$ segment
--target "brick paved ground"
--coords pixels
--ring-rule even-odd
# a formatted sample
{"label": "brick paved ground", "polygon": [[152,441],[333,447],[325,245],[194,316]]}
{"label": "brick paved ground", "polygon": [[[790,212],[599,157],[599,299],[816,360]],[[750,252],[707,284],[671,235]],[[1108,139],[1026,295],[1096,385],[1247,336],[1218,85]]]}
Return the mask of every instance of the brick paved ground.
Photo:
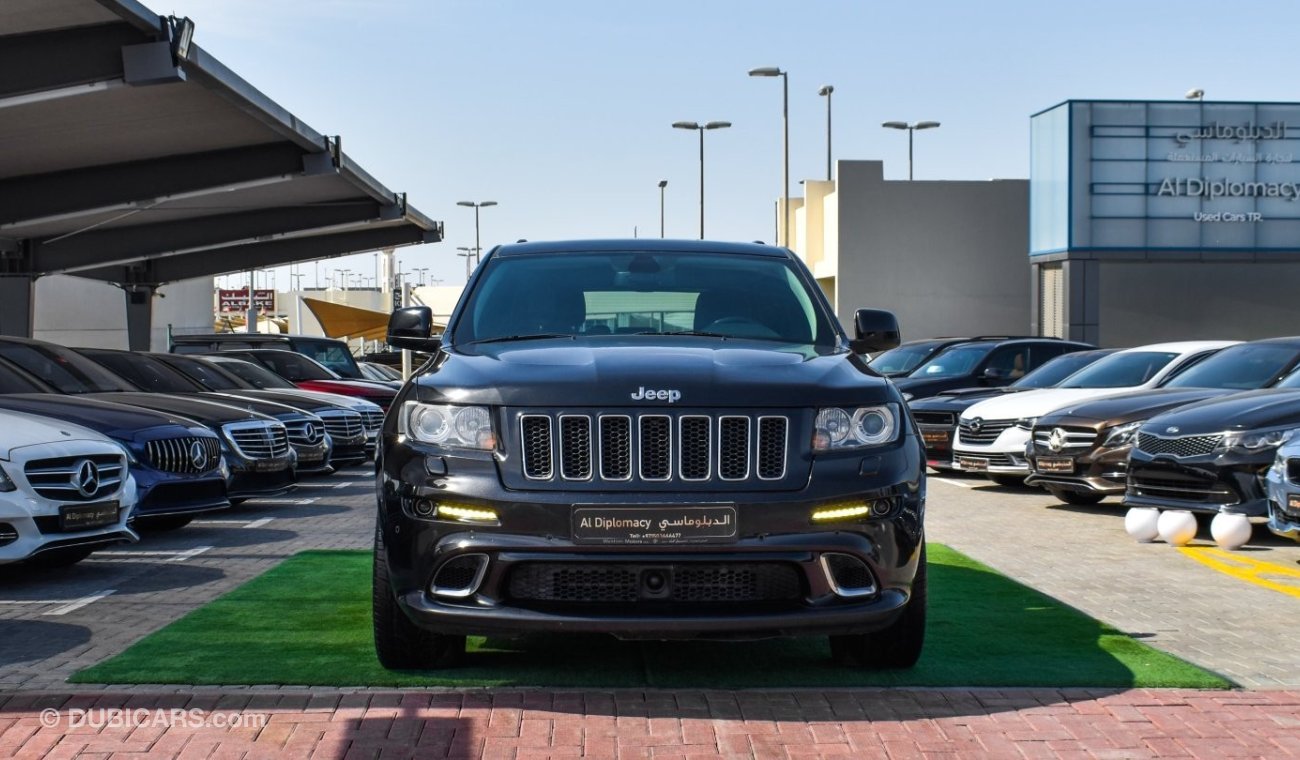
{"label": "brick paved ground", "polygon": [[[969,480],[932,481],[928,523],[930,535],[1109,623],[1251,687],[1273,690],[1232,692],[1031,690],[679,691],[414,690],[307,690],[287,684],[248,688],[67,686],[68,674],[120,652],[129,644],[305,548],[367,548],[370,539],[371,493],[364,469],[309,484],[290,498],[249,504],[180,531],[150,536],[144,542],[54,573],[0,568],[0,756],[165,757],[366,757],[407,755],[521,757],[825,756],[866,757],[1300,757],[1300,647],[1292,646],[1300,599],[1249,585],[1212,570],[1163,545],[1138,546],[1123,534],[1120,508],[1064,508],[1036,491],[1007,491]],[[265,727],[217,728],[186,725],[114,727],[72,726],[73,710],[91,707],[217,709],[268,718]],[[1296,566],[1300,547],[1261,536],[1244,556]],[[60,709],[58,725],[42,728],[40,710]]]}

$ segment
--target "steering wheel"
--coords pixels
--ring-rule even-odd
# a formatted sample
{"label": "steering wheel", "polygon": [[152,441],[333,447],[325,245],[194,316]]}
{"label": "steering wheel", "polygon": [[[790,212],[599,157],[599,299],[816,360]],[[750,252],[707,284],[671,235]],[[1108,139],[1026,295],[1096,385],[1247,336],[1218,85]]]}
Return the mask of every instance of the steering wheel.
{"label": "steering wheel", "polygon": [[781,337],[779,333],[762,323],[755,320],[740,316],[727,316],[713,321],[703,329],[707,332],[716,332],[737,337],[770,338],[777,339]]}

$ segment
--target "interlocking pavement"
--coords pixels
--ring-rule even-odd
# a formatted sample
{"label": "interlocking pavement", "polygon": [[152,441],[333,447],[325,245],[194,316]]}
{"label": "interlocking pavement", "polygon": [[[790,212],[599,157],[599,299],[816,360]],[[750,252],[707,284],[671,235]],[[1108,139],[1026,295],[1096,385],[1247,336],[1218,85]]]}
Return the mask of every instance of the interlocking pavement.
{"label": "interlocking pavement", "polygon": [[[1250,690],[1203,692],[1181,690],[905,689],[720,691],[485,689],[314,689],[276,684],[255,687],[67,685],[69,674],[116,654],[137,640],[306,548],[367,548],[371,539],[373,499],[367,470],[359,468],[308,483],[291,497],[249,503],[176,532],[154,534],[60,572],[0,567],[0,757],[329,757],[579,757],[606,758],[714,757],[991,757],[995,758],[1300,757],[1300,648],[1294,645],[1300,599],[1232,578],[1161,544],[1137,545],[1124,534],[1120,506],[1067,507],[1034,490],[1010,491],[964,478],[931,479],[927,521],[931,537],[1152,644],[1227,676]],[[1300,566],[1300,546],[1271,539],[1261,531],[1243,556],[1291,567]]]}

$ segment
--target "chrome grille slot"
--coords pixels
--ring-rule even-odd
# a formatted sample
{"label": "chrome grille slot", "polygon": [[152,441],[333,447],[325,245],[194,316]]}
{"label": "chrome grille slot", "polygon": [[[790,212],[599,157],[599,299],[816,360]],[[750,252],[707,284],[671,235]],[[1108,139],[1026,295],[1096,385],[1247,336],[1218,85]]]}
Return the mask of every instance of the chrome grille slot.
{"label": "chrome grille slot", "polygon": [[600,460],[601,478],[607,480],[630,480],[632,473],[632,454],[631,417],[621,416],[600,416]]}
{"label": "chrome grille slot", "polygon": [[1015,420],[981,420],[977,426],[970,420],[960,420],[958,427],[958,443],[977,444],[989,444],[997,440],[1001,433],[1014,425]]}
{"label": "chrome grille slot", "polygon": [[361,413],[349,410],[326,410],[317,414],[324,424],[324,429],[336,442],[353,442],[366,434],[366,424]]}
{"label": "chrome grille slot", "polygon": [[743,480],[749,478],[750,446],[750,418],[740,416],[724,416],[719,419],[718,470],[719,477],[724,480]]}
{"label": "chrome grille slot", "polygon": [[522,457],[525,476],[535,480],[552,478],[553,472],[551,417],[542,415],[526,415],[521,418]]}
{"label": "chrome grille slot", "polygon": [[786,452],[788,448],[788,419],[784,417],[766,416],[759,418],[758,464],[758,477],[762,480],[778,480],[784,478],[786,467]]}
{"label": "chrome grille slot", "polygon": [[533,481],[606,483],[635,481],[650,484],[725,482],[739,484],[754,480],[775,481],[786,479],[790,440],[790,419],[784,415],[681,413],[621,413],[603,414],[529,409],[518,412],[518,440],[508,444],[517,448],[522,478]]}
{"label": "chrome grille slot", "polygon": [[580,415],[563,415],[559,418],[561,435],[561,451],[560,455],[561,477],[567,480],[589,480],[592,476],[592,448],[591,421],[589,417]]}
{"label": "chrome grille slot", "polygon": [[[125,466],[122,456],[111,454],[97,454],[88,456],[72,456],[32,460],[25,465],[24,474],[35,492],[45,498],[56,501],[90,501],[108,496],[117,490],[122,482]],[[83,470],[90,463],[92,481],[83,481]],[[83,492],[77,484],[94,485],[93,489]]]}
{"label": "chrome grille slot", "polygon": [[367,434],[374,434],[379,432],[382,427],[384,420],[384,412],[381,410],[369,410],[361,413],[364,427]]}
{"label": "chrome grille slot", "polygon": [[1139,431],[1137,448],[1146,453],[1154,455],[1169,454],[1177,458],[1182,458],[1205,455],[1211,453],[1217,446],[1222,439],[1222,434],[1167,438]]}
{"label": "chrome grille slot", "polygon": [[655,481],[665,481],[671,479],[672,443],[672,426],[670,417],[661,415],[644,415],[639,418],[640,428],[639,444],[640,452],[640,476],[642,480]]}
{"label": "chrome grille slot", "polygon": [[[178,473],[196,473],[208,471],[217,466],[220,456],[220,444],[215,438],[199,437],[175,438],[154,440],[146,442],[146,461],[156,469],[167,472]],[[196,464],[195,443],[201,447],[203,454],[201,463]]]}
{"label": "chrome grille slot", "polygon": [[1059,450],[1051,448],[1050,441],[1055,430],[1060,429],[1064,435],[1059,451],[1087,449],[1092,447],[1098,439],[1098,433],[1094,430],[1083,428],[1036,428],[1032,431],[1035,448],[1041,452],[1053,453]]}
{"label": "chrome grille slot", "polygon": [[711,420],[708,416],[692,415],[679,417],[679,475],[682,480],[693,481],[707,480],[711,472]]}
{"label": "chrome grille slot", "polygon": [[278,422],[267,422],[254,421],[228,424],[223,428],[237,450],[246,457],[252,459],[273,459],[287,456],[289,452],[288,434],[284,425]]}

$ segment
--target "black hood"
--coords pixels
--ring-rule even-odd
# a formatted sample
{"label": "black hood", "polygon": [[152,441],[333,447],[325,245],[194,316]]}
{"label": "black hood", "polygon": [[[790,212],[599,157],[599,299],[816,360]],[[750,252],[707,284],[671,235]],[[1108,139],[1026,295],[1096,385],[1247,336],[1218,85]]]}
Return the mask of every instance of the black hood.
{"label": "black hood", "polygon": [[[773,350],[774,345],[730,341],[720,344],[712,339],[659,337],[623,342],[582,343],[566,339],[471,346],[472,353],[452,349],[439,356],[437,363],[417,379],[422,399],[509,406],[627,406],[632,405],[694,407],[808,407],[901,401],[888,382],[872,371],[861,357],[846,353],[823,354],[797,350]],[[665,391],[664,397],[632,398],[645,392]]]}
{"label": "black hood", "polygon": [[969,388],[974,379],[969,374],[955,377],[941,378],[926,378],[910,376],[894,379],[893,382],[900,392],[911,394],[914,398],[924,398],[933,396],[945,391]]}
{"label": "black hood", "polygon": [[992,397],[1018,391],[1020,389],[1000,388],[967,388],[954,391],[947,391],[937,395],[913,400],[909,402],[909,408],[914,412],[951,412],[959,414],[975,404]]}
{"label": "black hood", "polygon": [[1179,436],[1199,435],[1230,431],[1239,431],[1300,426],[1300,389],[1270,389],[1236,394],[1190,405],[1152,418],[1142,429],[1162,435],[1169,435],[1168,427],[1177,427]]}
{"label": "black hood", "polygon": [[117,440],[128,441],[140,441],[169,437],[207,434],[198,422],[168,413],[88,398],[73,397],[51,394],[15,394],[0,396],[0,409],[29,413],[77,424]]}
{"label": "black hood", "polygon": [[249,399],[256,401],[285,405],[312,413],[329,410],[350,409],[347,405],[314,398],[288,390],[254,389],[233,389],[203,394],[208,398],[223,403],[234,403],[238,406],[241,399]]}
{"label": "black hood", "polygon": [[86,394],[86,398],[108,401],[187,417],[206,425],[219,425],[231,422],[251,420],[265,421],[269,419],[266,415],[255,413],[245,408],[219,403],[197,396],[187,396],[142,392],[114,392],[110,393]]}
{"label": "black hood", "polygon": [[1039,417],[1036,426],[1044,427],[1058,425],[1095,425],[1104,423],[1108,427],[1147,419],[1196,402],[1232,395],[1236,392],[1230,390],[1197,388],[1172,389],[1151,389],[1086,401],[1064,407]]}

